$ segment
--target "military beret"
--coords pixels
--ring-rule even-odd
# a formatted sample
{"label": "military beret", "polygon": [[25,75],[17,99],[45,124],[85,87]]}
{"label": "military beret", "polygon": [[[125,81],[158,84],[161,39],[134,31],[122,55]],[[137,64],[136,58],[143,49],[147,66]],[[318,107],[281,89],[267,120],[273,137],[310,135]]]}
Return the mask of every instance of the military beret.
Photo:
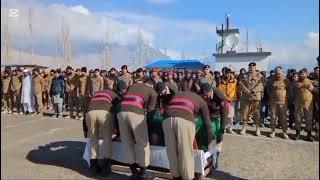
{"label": "military beret", "polygon": [[204,83],[202,84],[201,85],[201,89],[203,92],[207,92],[211,90],[212,90],[212,86],[208,83]]}
{"label": "military beret", "polygon": [[117,90],[120,91],[124,90],[128,87],[127,86],[126,82],[122,80],[118,80],[117,83]]}
{"label": "military beret", "polygon": [[136,72],[140,73],[138,72],[143,72],[143,69],[142,68],[138,68],[136,71]]}
{"label": "military beret", "polygon": [[249,66],[256,66],[256,63],[255,62],[251,62],[250,61]]}
{"label": "military beret", "polygon": [[214,71],[214,75],[220,75],[220,72],[218,71]]}
{"label": "military beret", "polygon": [[304,68],[300,70],[299,73],[308,73],[308,70],[305,68]]}
{"label": "military beret", "polygon": [[296,73],[297,72],[296,69],[292,69],[291,68],[290,73]]}
{"label": "military beret", "polygon": [[86,67],[82,67],[81,70],[81,72],[87,72],[87,68]]}
{"label": "military beret", "polygon": [[205,65],[204,67],[203,65],[203,69],[209,68],[210,70],[210,66],[209,65]]}
{"label": "military beret", "polygon": [[127,65],[124,65],[120,68],[123,69],[128,69]]}
{"label": "military beret", "polygon": [[56,68],[55,73],[61,74],[61,69],[57,69]]}
{"label": "military beret", "polygon": [[3,73],[8,74],[9,74],[9,70],[7,69],[6,68],[3,72]]}
{"label": "military beret", "polygon": [[74,69],[70,66],[68,66],[67,65],[66,70],[72,70]]}
{"label": "military beret", "polygon": [[152,67],[151,70],[153,72],[159,72],[160,70],[160,68],[158,67]]}
{"label": "military beret", "polygon": [[99,72],[101,71],[97,68],[93,71],[95,72]]}
{"label": "military beret", "polygon": [[156,85],[156,90],[158,93],[165,89],[166,87],[165,83],[161,82],[158,82]]}

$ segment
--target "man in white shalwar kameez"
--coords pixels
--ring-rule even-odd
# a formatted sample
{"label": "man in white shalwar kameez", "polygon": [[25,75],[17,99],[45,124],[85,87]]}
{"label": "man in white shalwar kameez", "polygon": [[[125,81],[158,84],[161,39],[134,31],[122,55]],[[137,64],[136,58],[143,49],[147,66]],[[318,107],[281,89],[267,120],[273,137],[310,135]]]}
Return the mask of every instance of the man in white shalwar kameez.
{"label": "man in white shalwar kameez", "polygon": [[34,108],[33,83],[32,77],[30,74],[28,69],[24,69],[23,71],[24,75],[22,83],[21,99],[21,103],[22,103],[24,109],[24,113],[26,113],[28,112],[32,114],[34,113]]}

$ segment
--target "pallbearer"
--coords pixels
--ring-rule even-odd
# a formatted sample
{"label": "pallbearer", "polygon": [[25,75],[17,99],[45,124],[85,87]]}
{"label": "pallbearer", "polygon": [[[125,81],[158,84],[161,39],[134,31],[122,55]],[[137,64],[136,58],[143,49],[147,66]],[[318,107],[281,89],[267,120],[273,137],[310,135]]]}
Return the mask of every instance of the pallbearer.
{"label": "pallbearer", "polygon": [[194,157],[193,144],[195,137],[195,120],[198,113],[201,114],[205,122],[207,129],[208,145],[208,149],[211,147],[212,137],[208,108],[206,103],[200,96],[195,93],[191,92],[181,92],[175,94],[170,101],[165,111],[165,116],[169,117],[162,122],[164,132],[166,149],[169,162],[170,171],[174,178],[175,179],[194,179]]}
{"label": "pallbearer", "polygon": [[[145,108],[147,111],[147,117],[153,118],[154,114],[155,107],[157,100],[157,94],[153,88],[153,83],[152,79],[148,79],[142,84],[137,83],[132,85],[128,88],[128,87],[125,81],[119,80],[117,83],[118,91],[120,94],[124,94],[121,103],[121,109],[118,115],[119,126],[120,132],[121,141],[126,145],[127,151],[128,159],[133,176],[133,178],[139,178],[146,179],[153,178],[152,175],[146,174],[146,169],[149,164],[150,159],[149,158],[150,154],[148,132],[147,122],[145,116]],[[135,152],[135,143],[137,148]],[[137,168],[141,169],[139,172]]]}
{"label": "pallbearer", "polygon": [[102,176],[108,176],[111,172],[111,161],[110,159],[112,155],[112,135],[114,124],[114,120],[113,116],[115,107],[119,104],[119,99],[118,95],[111,90],[101,90],[94,93],[91,99],[89,104],[88,111],[85,118],[86,119],[86,123],[88,130],[88,136],[91,142],[91,151],[90,170],[92,175],[96,174],[99,169],[98,162],[99,150],[99,137],[103,138],[103,145],[104,152],[102,152],[104,156],[102,170]]}

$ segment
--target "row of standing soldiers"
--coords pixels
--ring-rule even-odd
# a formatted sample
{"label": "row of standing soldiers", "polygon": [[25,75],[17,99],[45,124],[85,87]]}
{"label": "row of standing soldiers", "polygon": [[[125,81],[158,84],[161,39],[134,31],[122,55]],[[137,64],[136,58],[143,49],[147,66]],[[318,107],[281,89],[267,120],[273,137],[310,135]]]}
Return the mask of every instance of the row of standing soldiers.
{"label": "row of standing soldiers", "polygon": [[[317,96],[319,88],[319,67],[316,67],[312,76],[307,77],[308,73],[307,69],[303,69],[299,72],[291,71],[289,76],[285,77],[281,67],[275,68],[271,73],[270,77],[266,78],[263,74],[256,70],[256,64],[251,62],[247,73],[244,68],[240,70],[240,74],[236,76],[232,68],[222,68],[222,75],[218,72],[212,72],[209,65],[204,66],[202,71],[193,72],[190,70],[185,70],[184,76],[171,70],[162,73],[158,67],[152,68],[150,75],[155,83],[160,82],[164,82],[173,86],[180,91],[190,91],[199,93],[201,83],[207,82],[212,86],[221,89],[230,102],[236,102],[235,115],[236,119],[242,119],[243,128],[240,133],[245,134],[247,127],[248,118],[252,113],[256,128],[256,135],[260,136],[261,115],[261,104],[267,105],[271,120],[271,127],[272,131],[269,137],[274,137],[275,133],[276,122],[282,126],[284,138],[289,139],[286,133],[287,129],[287,110],[289,110],[289,123],[290,129],[295,123],[296,135],[296,139],[300,138],[301,122],[305,121],[308,134],[309,140],[313,139],[311,135],[312,126],[315,124],[318,130],[318,120],[319,104]],[[64,95],[65,101],[65,105],[69,111],[70,118],[82,119],[81,113],[85,114],[88,108],[88,103],[90,98],[96,91],[108,88],[115,91],[117,86],[117,80],[120,79],[124,80],[128,86],[137,83],[141,83],[148,77],[146,71],[140,68],[132,74],[128,72],[128,67],[125,65],[121,67],[121,72],[120,76],[114,67],[107,73],[96,69],[88,74],[86,67],[75,70],[69,66],[66,69],[64,76],[66,87]],[[7,70],[1,72],[1,93],[5,112],[12,113],[15,107],[17,113],[23,113],[23,108],[20,103],[22,83],[22,69],[18,68],[11,73]],[[50,73],[45,71],[41,72],[37,67],[33,72],[33,81],[34,95],[38,114],[42,115],[44,107],[48,108],[52,105],[50,91],[52,79],[55,71],[51,69]],[[232,124],[229,122],[228,128],[232,131]]]}

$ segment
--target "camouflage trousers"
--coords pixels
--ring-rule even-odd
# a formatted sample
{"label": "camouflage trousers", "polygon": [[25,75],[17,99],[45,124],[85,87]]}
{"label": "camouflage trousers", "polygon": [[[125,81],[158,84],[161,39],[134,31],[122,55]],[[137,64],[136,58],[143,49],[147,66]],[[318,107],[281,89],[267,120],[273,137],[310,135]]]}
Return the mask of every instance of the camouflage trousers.
{"label": "camouflage trousers", "polygon": [[242,119],[243,125],[247,125],[249,116],[251,114],[253,114],[253,119],[256,125],[259,126],[260,126],[260,103],[261,105],[260,101],[244,101],[244,103],[242,115]]}
{"label": "camouflage trousers", "polygon": [[286,131],[287,129],[287,114],[286,116],[287,109],[287,105],[285,104],[270,104],[270,116],[271,120],[270,125],[271,123],[271,129],[274,130],[275,130],[276,126],[276,122],[278,118],[278,121],[281,125],[283,131]]}

